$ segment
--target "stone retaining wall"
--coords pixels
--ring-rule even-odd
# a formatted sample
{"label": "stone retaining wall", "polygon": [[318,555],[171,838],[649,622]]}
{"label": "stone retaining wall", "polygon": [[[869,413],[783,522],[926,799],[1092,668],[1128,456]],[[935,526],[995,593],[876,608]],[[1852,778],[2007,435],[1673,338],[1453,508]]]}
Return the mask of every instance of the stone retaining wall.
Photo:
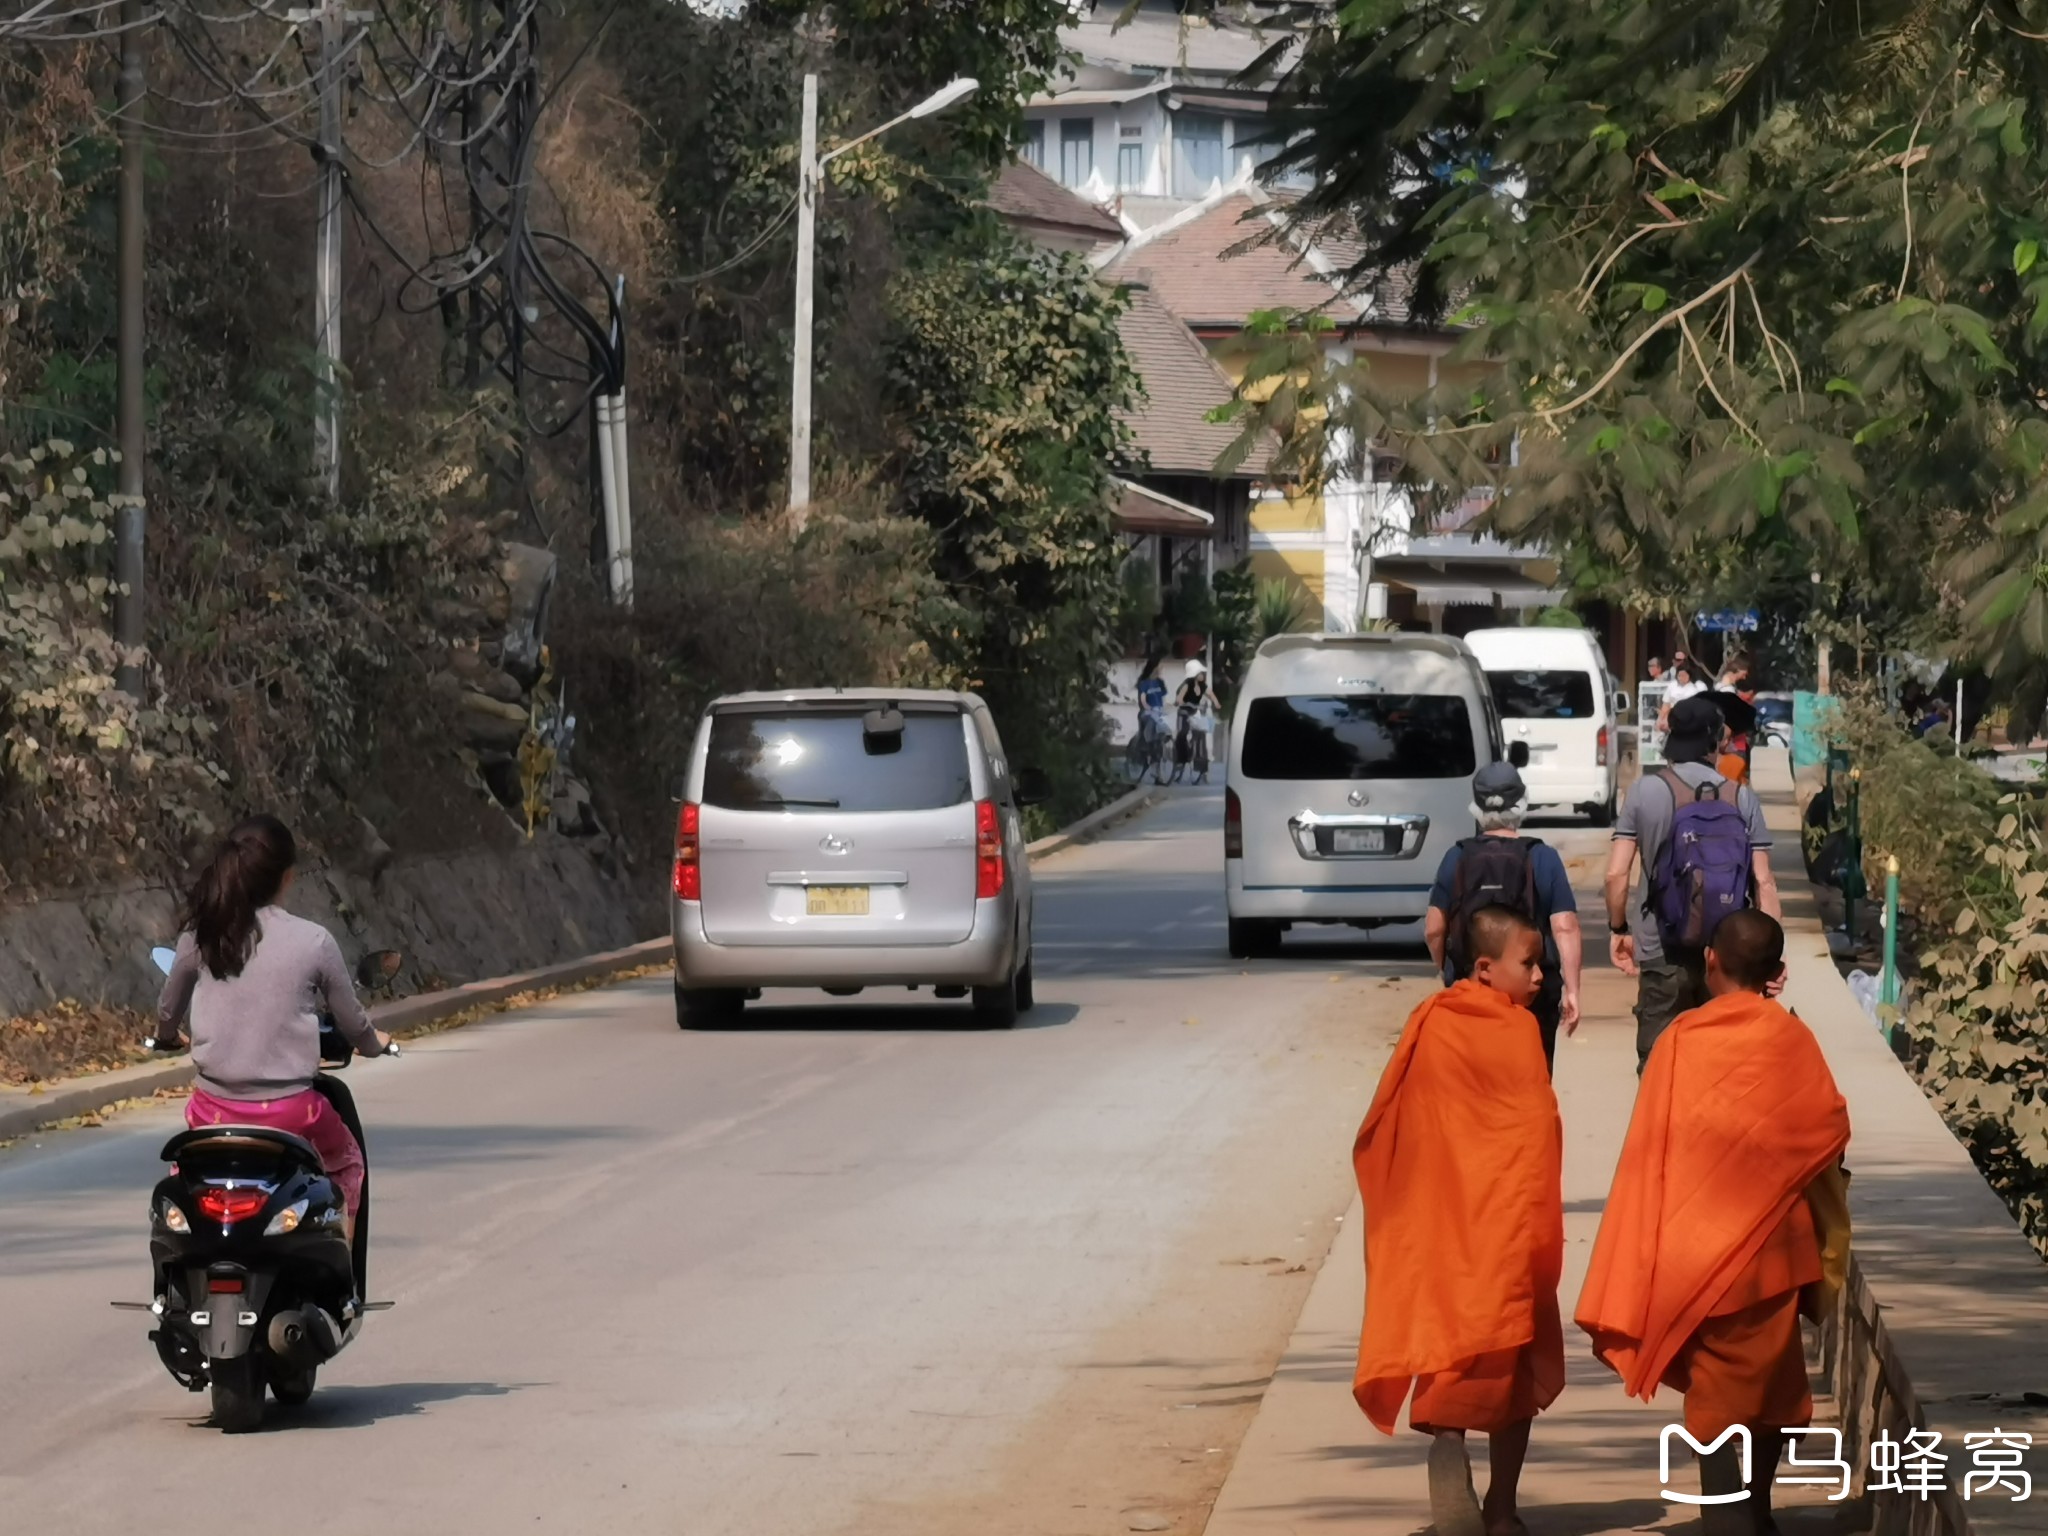
{"label": "stone retaining wall", "polygon": [[[333,869],[303,871],[284,905],[331,928],[351,959],[364,950],[395,947],[409,955],[408,991],[535,969],[628,945],[661,931],[658,891],[647,887],[647,877],[622,874],[603,841],[544,835],[517,847],[390,865],[374,878]],[[139,887],[0,910],[0,1017],[33,1012],[63,998],[144,1008],[153,1006],[161,978],[149,962],[149,949],[174,937],[176,898],[167,888]]]}

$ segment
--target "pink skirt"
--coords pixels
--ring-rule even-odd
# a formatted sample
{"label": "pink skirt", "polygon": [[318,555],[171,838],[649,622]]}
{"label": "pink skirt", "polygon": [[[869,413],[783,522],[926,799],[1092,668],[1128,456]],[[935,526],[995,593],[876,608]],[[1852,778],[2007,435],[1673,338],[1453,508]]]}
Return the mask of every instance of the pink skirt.
{"label": "pink skirt", "polygon": [[351,1220],[357,1211],[365,1175],[362,1149],[328,1100],[312,1088],[274,1101],[225,1101],[195,1087],[188,1101],[186,1117],[189,1128],[225,1125],[254,1125],[282,1131],[301,1137],[316,1148],[326,1173],[340,1190]]}

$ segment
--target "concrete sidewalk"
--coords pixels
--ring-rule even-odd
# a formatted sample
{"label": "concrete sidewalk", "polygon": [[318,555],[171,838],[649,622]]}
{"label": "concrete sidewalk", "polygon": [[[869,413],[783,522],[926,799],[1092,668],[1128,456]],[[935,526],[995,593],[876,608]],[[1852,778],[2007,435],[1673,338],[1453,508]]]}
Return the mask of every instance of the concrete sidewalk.
{"label": "concrete sidewalk", "polygon": [[[1653,1406],[1629,1400],[1571,1321],[1635,1095],[1634,982],[1608,967],[1598,882],[1604,861],[1581,855],[1570,860],[1587,942],[1581,1026],[1575,1039],[1559,1042],[1556,1081],[1564,1126],[1565,1267],[1559,1297],[1565,1320],[1568,1377],[1565,1392],[1537,1422],[1521,1487],[1524,1517],[1533,1536],[1571,1536],[1697,1526],[1691,1512],[1659,1499],[1658,1438],[1662,1426],[1679,1418],[1679,1397],[1666,1391]],[[1362,1213],[1356,1202],[1321,1272],[1205,1530],[1211,1536],[1291,1536],[1312,1532],[1354,1532],[1404,1536],[1429,1525],[1423,1439],[1404,1428],[1395,1438],[1382,1437],[1364,1418],[1349,1395],[1364,1294]],[[1832,1509],[1808,1490],[1779,1487],[1774,1494],[1785,1536],[1817,1536],[1832,1529]],[[1474,1440],[1475,1477],[1483,1494],[1486,1482],[1482,1441]],[[1578,837],[1531,829],[1555,842],[1574,843]],[[1689,1470],[1677,1486],[1697,1486]]]}

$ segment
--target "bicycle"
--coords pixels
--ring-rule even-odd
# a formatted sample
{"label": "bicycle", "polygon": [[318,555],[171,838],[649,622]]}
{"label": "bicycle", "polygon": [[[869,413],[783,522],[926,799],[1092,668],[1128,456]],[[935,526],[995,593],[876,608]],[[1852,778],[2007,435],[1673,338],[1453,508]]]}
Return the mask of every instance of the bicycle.
{"label": "bicycle", "polygon": [[1161,771],[1159,783],[1179,783],[1190,766],[1194,769],[1194,783],[1205,783],[1209,769],[1208,734],[1206,729],[1197,729],[1194,723],[1198,712],[1195,706],[1184,704],[1179,707],[1174,743],[1172,776],[1169,781]]}
{"label": "bicycle", "polygon": [[1164,783],[1164,732],[1156,711],[1140,710],[1137,728],[1127,744],[1125,758],[1126,774],[1131,783],[1141,783],[1148,771],[1152,771],[1159,782]]}

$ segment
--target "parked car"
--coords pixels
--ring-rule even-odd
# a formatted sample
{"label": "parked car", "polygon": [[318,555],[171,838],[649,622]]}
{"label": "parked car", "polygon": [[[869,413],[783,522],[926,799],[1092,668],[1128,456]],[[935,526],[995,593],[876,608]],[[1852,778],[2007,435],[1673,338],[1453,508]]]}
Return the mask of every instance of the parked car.
{"label": "parked car", "polygon": [[1525,747],[1507,753],[1487,681],[1471,651],[1458,640],[1425,634],[1372,634],[1276,636],[1259,647],[1239,690],[1229,738],[1225,819],[1226,901],[1230,952],[1238,957],[1273,953],[1286,930],[1297,923],[1347,924],[1361,929],[1420,920],[1439,861],[1453,843],[1474,833],[1470,782],[1479,765],[1502,758],[1526,762]]}
{"label": "parked car", "polygon": [[689,767],[674,786],[679,805],[670,896],[678,1025],[732,1022],[765,987],[817,988],[841,996],[876,986],[934,987],[940,996],[968,996],[984,1022],[1006,1028],[1033,1005],[1031,878],[1019,810],[1045,797],[1040,775],[1011,766],[985,702],[968,693],[863,689],[744,694],[715,700],[700,723]]}
{"label": "parked car", "polygon": [[1618,729],[1628,709],[1628,696],[1615,687],[1595,637],[1584,628],[1516,627],[1477,630],[1463,637],[1486,673],[1508,742],[1526,741],[1530,761],[1524,775],[1531,809],[1583,814],[1597,827],[1613,824],[1618,792]]}
{"label": "parked car", "polygon": [[1791,747],[1793,740],[1794,702],[1791,694],[1774,692],[1756,694],[1757,723],[1753,738],[1755,743]]}

